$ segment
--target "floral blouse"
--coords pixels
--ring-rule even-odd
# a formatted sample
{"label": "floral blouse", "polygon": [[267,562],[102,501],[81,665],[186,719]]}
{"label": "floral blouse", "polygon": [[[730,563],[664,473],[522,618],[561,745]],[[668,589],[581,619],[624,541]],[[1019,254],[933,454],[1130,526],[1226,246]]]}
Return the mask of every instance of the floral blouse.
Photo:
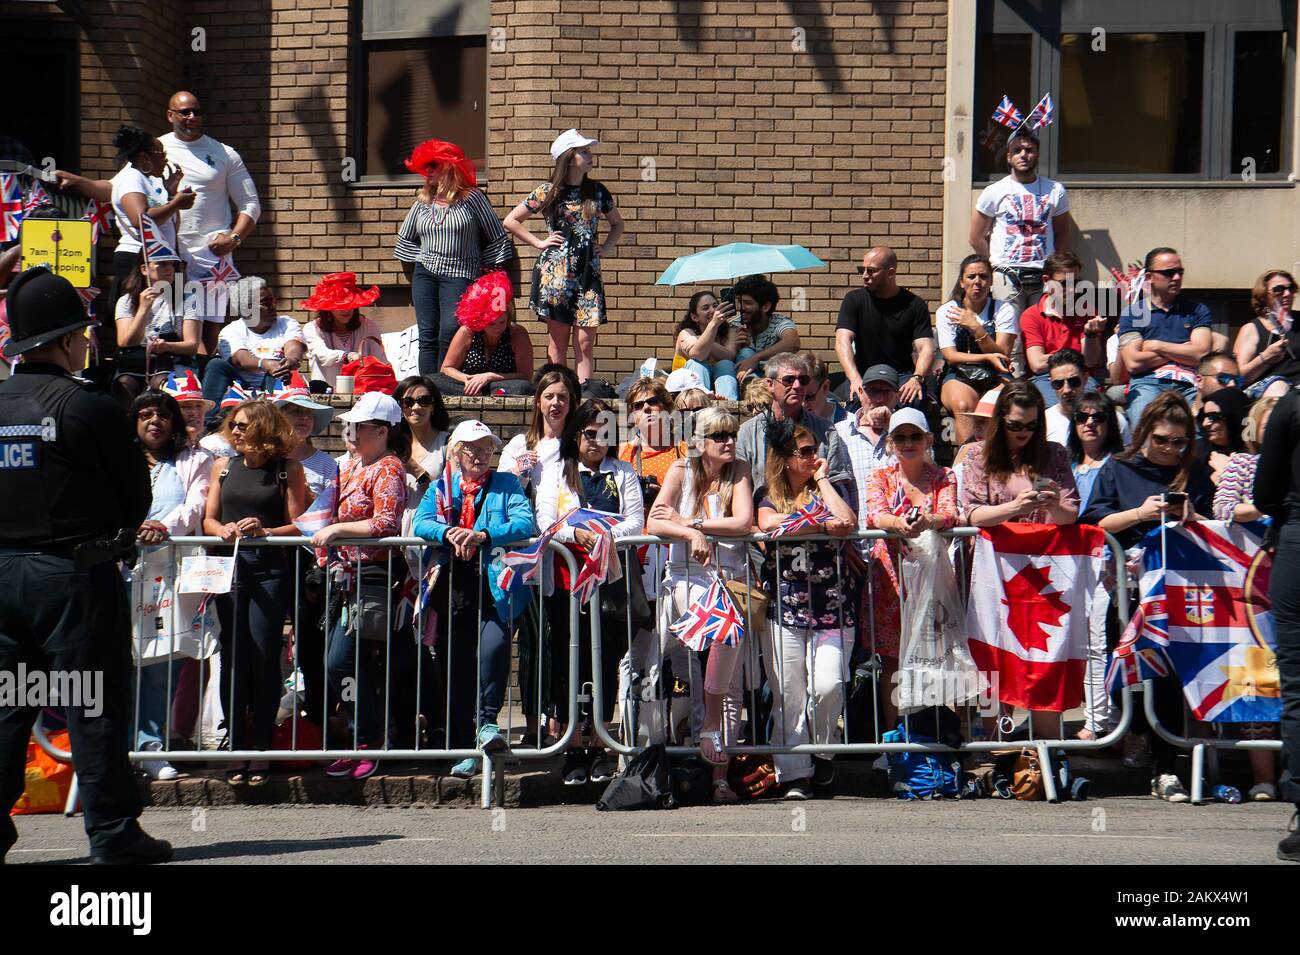
{"label": "floral blouse", "polygon": [[[405,471],[399,457],[389,452],[368,466],[362,465],[359,456],[350,454],[340,469],[337,523],[369,521],[369,537],[395,536],[400,533],[406,493]],[[387,559],[387,548],[345,546],[338,549],[339,558],[352,564],[356,562],[359,550],[361,562],[384,563]]]}
{"label": "floral blouse", "polygon": [[[1004,480],[995,480],[988,475],[985,469],[983,441],[969,451],[964,461],[964,476],[960,504],[960,515],[963,523],[969,524],[972,512],[978,507],[1003,504],[1011,501],[1021,492],[1031,487],[1033,479],[1022,473],[1014,474]],[[1056,483],[1060,490],[1060,504],[1078,508],[1079,496],[1066,449],[1058,444],[1049,442],[1047,464],[1040,476]],[[1053,523],[1045,506],[1023,517],[1013,518],[1013,522],[1040,523]]]}
{"label": "floral blouse", "polygon": [[[871,527],[878,527],[878,517],[888,515],[903,516],[913,504],[905,493],[901,481],[902,471],[897,463],[873,471],[868,477],[867,494],[868,521]],[[937,515],[943,520],[944,529],[950,529],[960,523],[955,476],[950,469],[933,464],[926,464],[925,475],[932,487],[924,505],[918,505],[923,513]]]}

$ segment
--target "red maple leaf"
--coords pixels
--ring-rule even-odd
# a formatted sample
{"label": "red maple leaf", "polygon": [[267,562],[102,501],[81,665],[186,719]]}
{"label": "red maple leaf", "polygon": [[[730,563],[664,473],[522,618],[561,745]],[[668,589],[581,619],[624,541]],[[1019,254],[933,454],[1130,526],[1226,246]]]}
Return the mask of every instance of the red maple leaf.
{"label": "red maple leaf", "polygon": [[1058,592],[1044,593],[1045,588],[1050,584],[1050,576],[1044,568],[1028,564],[1004,584],[1005,597],[1002,602],[1008,609],[1008,627],[1023,647],[1028,650],[1047,650],[1049,636],[1043,627],[1060,625],[1061,618],[1071,610]]}

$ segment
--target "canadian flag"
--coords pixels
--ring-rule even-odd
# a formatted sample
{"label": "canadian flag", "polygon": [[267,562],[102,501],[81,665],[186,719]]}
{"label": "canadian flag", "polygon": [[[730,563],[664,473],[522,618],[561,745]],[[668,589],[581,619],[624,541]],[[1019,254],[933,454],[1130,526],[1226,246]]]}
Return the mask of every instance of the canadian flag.
{"label": "canadian flag", "polygon": [[1089,640],[1089,609],[1103,562],[1104,533],[1100,528],[1084,525],[1065,526],[1014,523],[983,529],[976,540],[967,617],[968,642],[972,658],[983,673],[996,673],[999,701],[1028,709],[1061,712],[1083,702],[1083,681]]}

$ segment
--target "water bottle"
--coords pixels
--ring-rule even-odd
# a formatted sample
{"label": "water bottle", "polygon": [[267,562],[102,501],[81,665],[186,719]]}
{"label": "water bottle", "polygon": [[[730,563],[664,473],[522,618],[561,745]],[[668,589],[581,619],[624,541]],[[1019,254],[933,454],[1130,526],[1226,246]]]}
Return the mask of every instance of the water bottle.
{"label": "water bottle", "polygon": [[1240,804],[1243,799],[1241,792],[1238,788],[1234,786],[1221,784],[1215,787],[1213,791],[1213,797],[1216,801],[1231,804]]}

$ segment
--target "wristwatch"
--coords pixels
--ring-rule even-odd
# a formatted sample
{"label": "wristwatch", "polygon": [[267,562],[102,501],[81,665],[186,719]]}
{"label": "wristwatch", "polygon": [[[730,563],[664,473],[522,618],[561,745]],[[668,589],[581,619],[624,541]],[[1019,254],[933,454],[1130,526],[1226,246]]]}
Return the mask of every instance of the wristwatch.
{"label": "wristwatch", "polygon": [[697,518],[691,521],[691,527],[696,530],[702,531],[703,523],[703,518]]}
{"label": "wristwatch", "polygon": [[230,233],[231,239],[237,245],[241,245],[243,237],[238,233],[232,230]]}

